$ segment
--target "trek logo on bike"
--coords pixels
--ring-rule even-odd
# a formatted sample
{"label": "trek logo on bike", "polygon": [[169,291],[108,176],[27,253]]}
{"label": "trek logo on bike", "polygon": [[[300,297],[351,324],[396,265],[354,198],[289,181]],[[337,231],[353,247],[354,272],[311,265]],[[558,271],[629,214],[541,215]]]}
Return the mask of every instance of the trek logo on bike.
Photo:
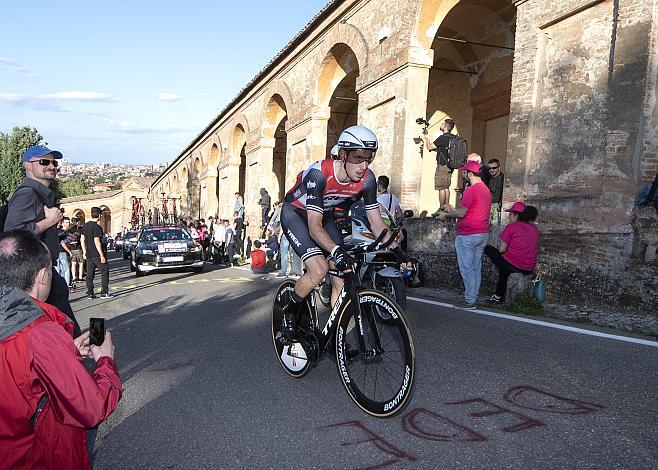
{"label": "trek logo on bike", "polygon": [[347,294],[347,292],[343,289],[340,293],[329,318],[323,330],[322,329],[323,334],[328,335],[329,332],[342,305],[343,301]]}

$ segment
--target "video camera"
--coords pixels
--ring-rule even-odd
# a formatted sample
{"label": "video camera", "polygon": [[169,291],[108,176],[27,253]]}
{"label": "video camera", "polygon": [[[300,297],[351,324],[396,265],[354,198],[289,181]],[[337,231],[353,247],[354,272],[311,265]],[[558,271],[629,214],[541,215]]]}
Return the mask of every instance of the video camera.
{"label": "video camera", "polygon": [[421,117],[420,117],[416,119],[416,123],[419,125],[423,126],[422,130],[423,132],[423,134],[427,134],[427,131],[430,124],[429,123],[425,118]]}

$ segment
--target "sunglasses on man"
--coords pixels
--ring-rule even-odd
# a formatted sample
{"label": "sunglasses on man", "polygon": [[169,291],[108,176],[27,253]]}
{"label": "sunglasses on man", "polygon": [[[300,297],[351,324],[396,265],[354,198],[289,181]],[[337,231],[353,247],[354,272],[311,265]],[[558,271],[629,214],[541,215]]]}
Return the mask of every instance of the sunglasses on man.
{"label": "sunglasses on man", "polygon": [[495,171],[500,168],[497,166],[495,167],[491,167],[490,166],[489,171]]}
{"label": "sunglasses on man", "polygon": [[59,164],[60,163],[56,160],[47,159],[43,158],[44,159],[32,160],[28,161],[31,163],[39,163],[40,166],[47,166],[51,164],[56,168]]}
{"label": "sunglasses on man", "polygon": [[361,164],[364,162],[368,163],[366,164],[371,164],[375,157],[375,156],[374,152],[372,155],[368,156],[364,156],[348,155],[347,160],[349,163],[356,164]]}

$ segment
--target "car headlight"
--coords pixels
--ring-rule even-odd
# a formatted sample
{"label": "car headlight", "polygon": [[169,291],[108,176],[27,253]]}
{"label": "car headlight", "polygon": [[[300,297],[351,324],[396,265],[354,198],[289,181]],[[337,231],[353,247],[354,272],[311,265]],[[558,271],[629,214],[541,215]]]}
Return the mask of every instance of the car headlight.
{"label": "car headlight", "polygon": [[194,245],[191,249],[192,252],[200,252],[202,249],[203,248],[199,245]]}
{"label": "car headlight", "polygon": [[155,254],[153,250],[149,249],[145,249],[141,248],[143,249],[139,249],[136,251],[140,254],[150,255],[154,255]]}

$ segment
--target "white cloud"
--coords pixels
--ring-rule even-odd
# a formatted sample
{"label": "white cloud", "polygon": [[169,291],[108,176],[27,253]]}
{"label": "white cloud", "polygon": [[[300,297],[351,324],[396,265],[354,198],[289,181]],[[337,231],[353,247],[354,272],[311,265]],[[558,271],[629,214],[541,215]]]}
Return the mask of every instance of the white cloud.
{"label": "white cloud", "polygon": [[109,95],[103,93],[79,91],[60,91],[58,92],[36,95],[23,94],[17,93],[0,93],[0,102],[11,104],[16,106],[32,108],[36,110],[44,110],[62,112],[71,111],[60,103],[65,102],[111,102],[116,101]]}
{"label": "white cloud", "polygon": [[110,95],[96,92],[89,92],[73,90],[74,91],[61,91],[48,94],[38,95],[41,99],[69,101],[92,101],[96,102],[101,101],[113,101]]}
{"label": "white cloud", "polygon": [[11,59],[0,57],[0,70],[4,69],[5,70],[10,70],[24,75],[29,78],[33,78],[37,76],[36,75],[23,67],[17,62]]}
{"label": "white cloud", "polygon": [[139,126],[136,122],[129,120],[121,120],[111,119],[106,121],[113,126],[115,130],[129,134],[170,134],[180,132],[188,132],[190,129],[174,126],[153,127],[147,126]]}
{"label": "white cloud", "polygon": [[157,101],[166,102],[173,102],[178,101],[182,98],[180,96],[173,93],[163,92],[159,94],[159,95],[156,99]]}

